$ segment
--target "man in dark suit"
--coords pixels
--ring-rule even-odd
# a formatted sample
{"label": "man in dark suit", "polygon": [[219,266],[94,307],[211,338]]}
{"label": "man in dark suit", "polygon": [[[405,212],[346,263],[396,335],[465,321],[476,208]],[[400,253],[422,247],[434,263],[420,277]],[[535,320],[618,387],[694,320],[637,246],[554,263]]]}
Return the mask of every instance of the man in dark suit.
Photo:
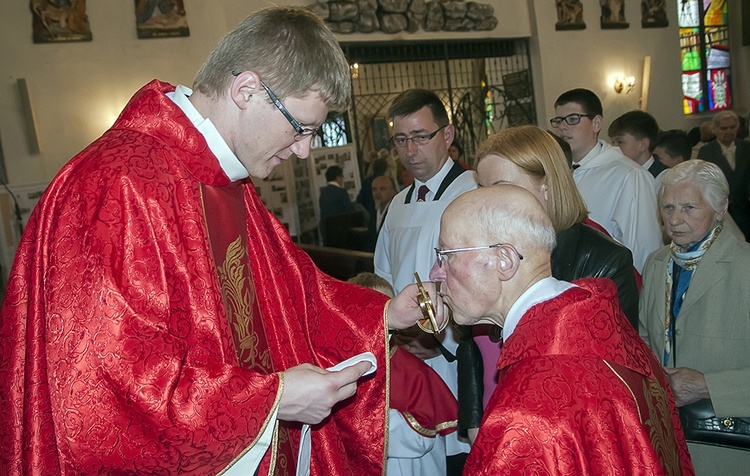
{"label": "man in dark suit", "polygon": [[750,189],[748,183],[750,179],[750,144],[746,141],[737,139],[737,132],[739,128],[739,118],[733,111],[722,111],[715,115],[712,122],[716,139],[708,143],[699,150],[698,158],[716,164],[722,171],[727,179],[730,188],[729,201],[729,213],[745,236],[747,241],[750,236],[750,205],[748,201]]}
{"label": "man in dark suit", "polygon": [[396,195],[397,190],[393,179],[384,175],[376,177],[371,183],[372,193],[372,198],[375,205],[374,213],[370,215],[368,230],[368,241],[366,251],[374,251],[378,234],[385,218],[388,208],[392,199]]}
{"label": "man in dark suit", "polygon": [[371,221],[376,212],[376,204],[373,197],[373,193],[372,182],[378,177],[383,176],[388,170],[389,166],[388,159],[381,157],[374,160],[372,164],[372,174],[362,181],[362,186],[357,197],[356,202],[363,206],[365,210],[369,213]]}
{"label": "man in dark suit", "polygon": [[320,192],[319,202],[321,218],[320,223],[320,227],[325,243],[325,229],[324,225],[326,217],[355,211],[355,205],[350,199],[349,194],[343,186],[344,180],[343,169],[335,164],[327,168],[325,173],[327,182],[326,187],[321,187]]}

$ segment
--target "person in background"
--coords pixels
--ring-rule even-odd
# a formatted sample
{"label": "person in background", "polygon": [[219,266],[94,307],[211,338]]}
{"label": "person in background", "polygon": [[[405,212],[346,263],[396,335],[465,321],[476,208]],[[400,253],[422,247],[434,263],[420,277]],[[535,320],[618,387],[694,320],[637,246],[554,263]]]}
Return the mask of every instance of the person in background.
{"label": "person in background", "polygon": [[603,122],[601,102],[593,91],[578,88],[568,91],[559,96],[555,102],[555,116],[549,121],[558,136],[570,144],[573,156],[574,180],[586,204],[591,219],[605,228],[611,237],[631,250],[636,269],[640,272],[648,255],[663,244],[656,209],[656,202],[653,178],[647,171],[622,155],[620,151],[598,138]]}
{"label": "person in background", "polygon": [[[684,417],[691,413],[687,411],[697,404],[708,408],[700,418],[705,418],[712,413],[721,421],[728,417],[747,417],[750,413],[750,326],[750,286],[746,278],[750,263],[750,245],[726,227],[730,190],[725,176],[717,165],[700,160],[691,160],[672,167],[665,177],[660,195],[660,210],[671,243],[650,255],[644,270],[644,285],[640,300],[640,319],[639,332],[665,367],[676,403]],[[750,452],[697,442],[689,443],[690,452],[698,475],[726,475],[745,474],[750,466]],[[701,421],[683,420],[687,439],[692,429],[700,429]]]}
{"label": "person in background", "polygon": [[463,149],[455,139],[454,142],[449,146],[448,151],[450,158],[459,163],[463,167],[468,170],[472,169],[466,162],[463,157]]}
{"label": "person in background", "polygon": [[[574,183],[562,151],[553,135],[534,126],[522,126],[503,130],[486,139],[477,150],[477,170],[480,187],[487,187],[510,183],[528,190],[538,199],[549,216],[556,233],[556,245],[551,256],[551,274],[557,279],[568,281],[589,277],[609,278],[615,283],[621,308],[635,330],[638,325],[638,292],[630,250],[586,224],[587,213],[585,205]],[[496,365],[502,344],[492,340],[490,336],[478,333],[479,326],[475,326],[474,339],[481,354],[477,356],[472,350],[462,348],[472,344],[463,341],[459,343],[459,359],[468,359],[468,362],[459,360],[459,377],[464,385],[459,388],[459,430],[462,434],[465,429],[478,428],[483,409],[496,385],[498,373]],[[475,358],[482,358],[483,378],[463,376],[463,372],[472,372]],[[483,400],[476,396],[483,395]]]}
{"label": "person in background", "polygon": [[501,376],[488,406],[466,464],[465,475],[560,474],[693,474],[692,467],[674,402],[662,367],[620,310],[614,284],[608,279],[588,278],[568,283],[551,277],[550,257],[555,245],[555,231],[547,212],[534,194],[513,184],[501,184],[464,193],[450,204],[442,215],[437,259],[429,278],[442,283],[440,293],[458,325],[489,324],[502,327],[503,349],[497,365]]}
{"label": "person in background", "polygon": [[[456,399],[437,373],[416,356],[397,345],[391,339],[389,364],[391,372],[390,385],[387,476],[434,476],[445,472],[442,464],[436,464],[429,454],[436,447],[445,444],[443,439],[436,436],[444,436],[456,431],[457,405]],[[390,297],[394,297],[393,287],[384,279],[370,272],[362,272],[347,281],[348,282],[376,290]]]}
{"label": "person in background", "polygon": [[[448,148],[454,138],[454,127],[450,122],[445,106],[434,92],[421,89],[410,89],[398,95],[390,105],[387,116],[393,123],[391,140],[399,155],[401,161],[414,177],[414,183],[393,198],[377,241],[374,257],[374,272],[391,283],[397,292],[413,281],[415,272],[424,278],[428,275],[435,259],[432,250],[437,244],[439,218],[446,206],[459,195],[476,187],[475,172],[466,170],[448,156]],[[444,332],[434,336],[415,328],[397,335],[399,345],[420,356],[440,375],[455,394],[457,390],[457,366],[455,354],[458,345],[450,326]],[[460,441],[454,432],[446,437],[446,453],[434,457],[446,460],[447,475],[460,474],[469,448],[468,442]]]}
{"label": "person in background", "polygon": [[728,212],[744,235],[746,240],[750,239],[750,204],[748,200],[750,193],[750,142],[737,139],[737,133],[739,126],[739,118],[733,111],[721,111],[714,116],[712,123],[716,138],[701,148],[698,154],[698,158],[715,164],[721,169],[728,181],[730,190]]}
{"label": "person in background", "polygon": [[[290,156],[308,157],[312,138],[330,111],[344,111],[350,98],[349,66],[333,32],[305,8],[277,7],[254,12],[218,43],[194,78],[193,89],[153,80],[136,93],[108,131],[68,162],[54,178],[31,215],[16,254],[0,317],[0,465],[4,474],[218,474],[304,474],[382,474],[385,457],[387,330],[412,326],[421,317],[414,285],[390,301],[382,294],[330,278],[317,269],[307,254],[295,245],[282,224],[265,209],[249,177],[264,178]],[[425,283],[441,323],[446,313],[432,283]],[[361,361],[336,372],[325,370],[353,357]],[[301,424],[315,425],[304,439]]]}
{"label": "person in background", "polygon": [[648,171],[654,178],[655,191],[659,188],[664,172],[669,168],[653,155],[653,149],[658,137],[660,129],[654,117],[644,111],[634,110],[621,115],[613,121],[608,130],[612,143],[615,147],[619,147],[624,156],[632,160]]}
{"label": "person in background", "polygon": [[374,214],[370,216],[368,227],[368,243],[366,251],[374,251],[379,231],[382,226],[390,204],[397,191],[394,181],[389,177],[384,175],[375,178],[372,183],[372,195],[375,206]]}
{"label": "person in background", "polygon": [[654,155],[665,165],[670,168],[690,159],[691,155],[691,145],[686,133],[678,129],[665,131],[660,133],[654,146]]}
{"label": "person in background", "polygon": [[386,158],[378,157],[372,162],[372,174],[370,175],[362,181],[362,185],[355,201],[360,204],[367,212],[370,219],[374,216],[376,209],[375,203],[373,199],[372,184],[376,178],[384,175],[389,169],[389,163]]}
{"label": "person in background", "polygon": [[[324,244],[329,241],[326,232],[325,226],[326,218],[333,216],[356,211],[358,205],[351,201],[348,191],[344,187],[344,176],[343,169],[337,165],[332,165],[327,168],[325,174],[327,182],[326,186],[320,188],[319,207],[321,216],[319,226]],[[363,221],[360,225],[365,224],[369,222],[369,217],[363,215]],[[364,210],[360,204],[359,210]]]}
{"label": "person in background", "polygon": [[698,158],[699,150],[705,145],[712,141],[716,138],[713,128],[713,121],[704,121],[697,129],[698,133],[697,136],[697,140],[694,140],[696,135],[692,133],[696,128],[690,130],[691,143],[693,143],[691,157],[692,160]]}

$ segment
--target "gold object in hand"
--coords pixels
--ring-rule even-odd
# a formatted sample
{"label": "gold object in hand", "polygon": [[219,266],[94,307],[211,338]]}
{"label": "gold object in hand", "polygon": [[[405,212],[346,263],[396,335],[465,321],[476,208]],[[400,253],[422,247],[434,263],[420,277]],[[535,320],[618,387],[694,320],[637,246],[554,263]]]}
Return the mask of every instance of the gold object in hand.
{"label": "gold object in hand", "polygon": [[420,309],[424,318],[417,321],[417,324],[423,331],[431,333],[439,333],[443,331],[447,325],[447,319],[446,319],[442,328],[438,326],[436,319],[435,314],[430,295],[424,287],[417,272],[414,273],[418,289],[417,298]]}

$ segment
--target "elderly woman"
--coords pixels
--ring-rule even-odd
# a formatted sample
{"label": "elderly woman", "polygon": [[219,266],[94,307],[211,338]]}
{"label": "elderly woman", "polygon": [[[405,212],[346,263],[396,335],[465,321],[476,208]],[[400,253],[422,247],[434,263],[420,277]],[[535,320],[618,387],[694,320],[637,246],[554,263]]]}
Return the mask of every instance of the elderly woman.
{"label": "elderly woman", "polygon": [[[746,276],[750,265],[750,245],[724,225],[728,207],[729,185],[719,166],[700,160],[690,160],[676,166],[665,175],[659,199],[660,210],[667,233],[673,243],[653,253],[646,262],[640,305],[640,333],[666,368],[677,406],[683,407],[708,398],[718,417],[750,417],[750,285]],[[697,474],[746,474],[750,465],[750,452],[693,443],[689,445]],[[685,430],[689,440],[691,423],[686,421]],[[681,412],[684,418],[687,413],[684,407]]]}
{"label": "elderly woman", "polygon": [[[638,317],[638,297],[631,251],[584,223],[588,215],[583,199],[577,189],[562,150],[553,136],[547,132],[534,126],[522,126],[501,131],[483,142],[477,152],[477,170],[480,186],[486,187],[501,183],[511,183],[525,188],[537,197],[551,219],[557,236],[557,244],[552,254],[551,263],[553,277],[566,281],[587,277],[602,277],[611,279],[617,287],[620,305],[631,324],[637,329]],[[477,356],[477,350],[470,341],[464,341],[459,350],[459,433],[472,437],[481,420],[482,411],[497,382],[496,364],[501,347],[485,336],[475,335],[475,341],[481,351],[481,357]],[[477,362],[484,361],[481,368]]]}

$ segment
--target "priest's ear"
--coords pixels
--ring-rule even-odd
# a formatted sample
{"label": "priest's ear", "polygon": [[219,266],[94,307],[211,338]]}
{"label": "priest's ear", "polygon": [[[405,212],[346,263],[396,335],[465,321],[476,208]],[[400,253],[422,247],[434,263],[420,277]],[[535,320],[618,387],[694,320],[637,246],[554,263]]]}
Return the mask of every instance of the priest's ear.
{"label": "priest's ear", "polygon": [[259,93],[261,89],[260,80],[258,74],[252,71],[245,71],[241,72],[232,72],[234,78],[231,84],[229,93],[232,100],[240,109],[246,109],[254,95]]}

